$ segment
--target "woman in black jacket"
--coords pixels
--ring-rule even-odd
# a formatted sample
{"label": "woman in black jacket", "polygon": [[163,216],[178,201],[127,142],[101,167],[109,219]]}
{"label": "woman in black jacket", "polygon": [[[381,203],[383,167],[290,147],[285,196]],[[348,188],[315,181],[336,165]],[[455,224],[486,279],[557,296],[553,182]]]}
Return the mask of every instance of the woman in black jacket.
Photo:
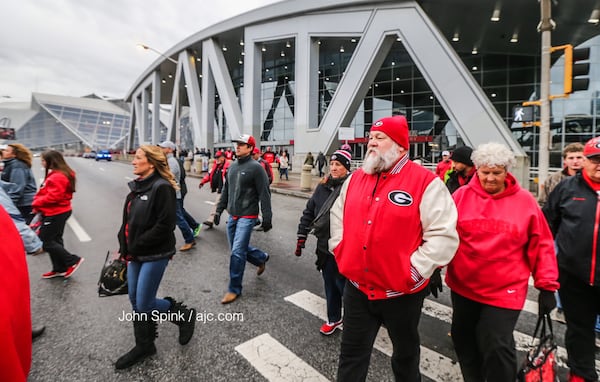
{"label": "woman in black jacket", "polygon": [[322,180],[309,200],[301,218],[297,233],[297,244],[295,255],[300,256],[304,247],[309,231],[317,237],[317,247],[316,252],[317,256],[316,267],[322,272],[326,297],[328,321],[321,326],[320,332],[325,335],[330,335],[337,329],[342,327],[342,299],[345,282],[345,278],[340,274],[334,257],[328,248],[328,241],[330,237],[329,224],[329,211],[349,173],[351,161],[351,154],[344,150],[338,150],[331,155],[330,162],[330,174]]}
{"label": "woman in black jacket", "polygon": [[115,369],[125,369],[156,353],[154,342],[156,335],[156,319],[160,313],[168,313],[168,318],[179,327],[179,342],[183,345],[188,344],[193,334],[197,310],[188,308],[168,296],[162,300],[155,297],[169,260],[175,253],[175,242],[174,231],[176,216],[176,200],[175,191],[178,186],[169,169],[166,157],[158,146],[142,146],[137,150],[133,160],[134,174],[139,177],[128,184],[131,191],[126,198],[123,213],[123,222],[118,234],[120,255],[128,261],[128,292],[133,311],[130,317],[133,323],[136,346],[116,361]]}

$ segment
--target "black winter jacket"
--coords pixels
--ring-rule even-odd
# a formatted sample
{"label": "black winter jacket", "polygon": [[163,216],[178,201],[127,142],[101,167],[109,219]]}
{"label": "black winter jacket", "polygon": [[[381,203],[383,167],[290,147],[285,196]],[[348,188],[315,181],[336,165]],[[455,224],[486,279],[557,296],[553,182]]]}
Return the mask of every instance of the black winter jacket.
{"label": "black winter jacket", "polygon": [[[298,238],[306,238],[311,229],[311,225],[323,207],[324,204],[330,196],[336,189],[340,189],[343,183],[348,178],[347,177],[335,179],[330,178],[324,183],[320,183],[307,203],[299,222],[297,233]],[[316,265],[319,270],[326,261],[326,256],[333,255],[329,250],[328,245],[328,241],[330,237],[329,229],[327,229],[315,235],[317,238],[317,246],[316,250],[317,258]],[[324,212],[329,214],[329,210]],[[330,204],[329,209],[332,208]]]}
{"label": "black winter jacket", "polygon": [[156,172],[144,179],[137,179],[128,183],[131,192],[127,196],[123,211],[123,222],[118,234],[121,256],[133,261],[153,261],[172,256],[175,252],[175,240],[174,231],[176,219],[176,196],[174,187]]}
{"label": "black winter jacket", "polygon": [[263,167],[249,155],[245,157],[239,158],[229,166],[226,175],[226,179],[219,204],[217,206],[216,213],[221,214],[226,208],[230,216],[253,216],[259,214],[259,201],[262,212],[263,222],[272,223],[271,197],[267,175]]}
{"label": "black winter jacket", "polygon": [[600,286],[600,250],[599,246],[600,226],[600,193],[597,193],[587,184],[581,172],[561,181],[550,194],[543,210],[556,241],[558,252],[557,256],[559,269],[568,273],[589,285]]}

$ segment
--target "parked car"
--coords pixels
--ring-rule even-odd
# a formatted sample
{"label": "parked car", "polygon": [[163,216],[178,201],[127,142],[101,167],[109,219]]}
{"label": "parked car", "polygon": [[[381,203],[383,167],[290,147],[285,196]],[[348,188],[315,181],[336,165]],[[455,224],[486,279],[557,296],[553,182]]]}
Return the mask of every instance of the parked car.
{"label": "parked car", "polygon": [[95,159],[96,161],[103,160],[111,161],[112,160],[112,156],[109,150],[101,150],[97,152]]}
{"label": "parked car", "polygon": [[88,151],[90,152],[85,152],[82,154],[82,158],[91,159],[95,159],[97,154],[96,151]]}

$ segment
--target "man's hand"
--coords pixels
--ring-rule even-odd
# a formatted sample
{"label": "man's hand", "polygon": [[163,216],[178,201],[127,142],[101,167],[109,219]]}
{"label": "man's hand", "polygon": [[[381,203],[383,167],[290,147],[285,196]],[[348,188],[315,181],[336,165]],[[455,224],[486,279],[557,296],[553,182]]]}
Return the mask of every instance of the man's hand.
{"label": "man's hand", "polygon": [[215,226],[218,226],[220,222],[220,214],[215,214],[213,218],[213,222]]}
{"label": "man's hand", "polygon": [[301,256],[302,252],[302,249],[305,248],[305,244],[306,240],[305,238],[298,238],[297,240],[297,244],[295,252],[296,257],[297,256]]}
{"label": "man's hand", "polygon": [[437,268],[434,272],[430,278],[429,285],[430,291],[432,295],[436,298],[438,297],[438,292],[442,292],[443,289],[441,275],[441,269]]}
{"label": "man's hand", "polygon": [[539,313],[538,311],[539,317],[550,313],[556,306],[556,300],[553,292],[546,290],[540,290],[538,301]]}
{"label": "man's hand", "polygon": [[265,233],[272,229],[272,223],[267,221],[263,221],[261,227]]}

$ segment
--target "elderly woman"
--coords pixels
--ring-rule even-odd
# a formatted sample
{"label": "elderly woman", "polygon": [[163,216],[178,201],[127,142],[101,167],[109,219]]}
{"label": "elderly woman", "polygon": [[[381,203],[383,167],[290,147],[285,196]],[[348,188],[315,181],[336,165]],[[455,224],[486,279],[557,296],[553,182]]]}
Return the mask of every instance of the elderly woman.
{"label": "elderly woman", "polygon": [[451,332],[454,345],[465,381],[516,381],[517,365],[513,331],[526,298],[529,278],[532,274],[539,292],[539,314],[548,314],[555,306],[554,292],[559,287],[557,266],[552,236],[543,214],[533,196],[520,186],[509,170],[515,163],[514,155],[506,146],[496,143],[481,144],[471,157],[477,170],[475,175],[467,185],[458,189],[453,195],[458,211],[457,229],[460,237],[460,245],[454,258],[448,266],[446,281],[452,292],[453,316]]}
{"label": "elderly woman", "polygon": [[346,279],[340,274],[333,254],[329,251],[328,242],[330,237],[329,214],[331,207],[338,196],[344,182],[348,177],[351,164],[351,154],[344,150],[337,150],[331,155],[329,176],[324,177],[307,203],[299,224],[297,234],[297,243],[295,255],[300,257],[305,244],[308,233],[312,232],[317,238],[316,261],[317,270],[321,271],[323,279],[326,298],[328,321],[321,326],[320,331],[323,335],[332,335],[336,329],[341,329],[342,323],[342,298]]}

